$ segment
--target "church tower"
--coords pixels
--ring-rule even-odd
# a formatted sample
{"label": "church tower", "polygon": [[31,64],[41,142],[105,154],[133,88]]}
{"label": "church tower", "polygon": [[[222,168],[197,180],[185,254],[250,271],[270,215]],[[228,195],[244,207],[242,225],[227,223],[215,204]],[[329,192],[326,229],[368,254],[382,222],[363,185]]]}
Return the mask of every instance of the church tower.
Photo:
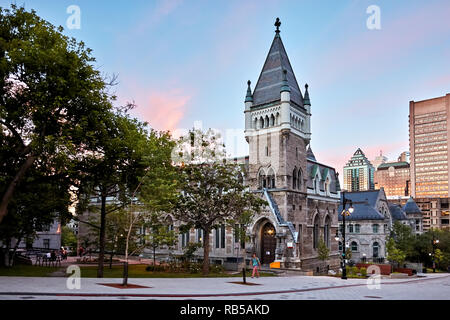
{"label": "church tower", "polygon": [[[334,200],[328,208],[328,201],[330,181],[334,183],[332,190],[336,190],[336,177],[334,169],[324,167],[317,162],[309,146],[311,138],[311,105],[307,83],[302,93],[291,65],[280,35],[280,21],[277,17],[275,35],[253,92],[250,81],[247,82],[247,93],[245,99],[245,137],[249,145],[249,168],[247,180],[250,189],[263,194],[268,206],[263,216],[257,218],[251,228],[253,250],[264,264],[274,262],[286,267],[302,268],[302,259],[316,259],[319,236],[327,234],[327,241],[331,247],[331,212],[328,216],[329,209],[334,216],[338,199]],[[317,197],[314,201],[309,194],[317,193]],[[319,219],[316,226],[314,226],[314,219]],[[336,215],[332,220],[337,223]],[[313,173],[314,178],[308,177]],[[327,231],[320,233],[322,229]]]}

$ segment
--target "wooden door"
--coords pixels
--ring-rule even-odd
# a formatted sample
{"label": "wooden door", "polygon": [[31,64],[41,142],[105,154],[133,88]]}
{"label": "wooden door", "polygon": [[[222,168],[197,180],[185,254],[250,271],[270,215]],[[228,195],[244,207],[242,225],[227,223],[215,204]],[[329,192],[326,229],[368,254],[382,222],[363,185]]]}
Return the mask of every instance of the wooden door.
{"label": "wooden door", "polygon": [[263,227],[262,233],[261,246],[261,263],[264,264],[268,264],[274,261],[275,259],[276,242],[275,233],[275,229],[272,224],[268,223]]}

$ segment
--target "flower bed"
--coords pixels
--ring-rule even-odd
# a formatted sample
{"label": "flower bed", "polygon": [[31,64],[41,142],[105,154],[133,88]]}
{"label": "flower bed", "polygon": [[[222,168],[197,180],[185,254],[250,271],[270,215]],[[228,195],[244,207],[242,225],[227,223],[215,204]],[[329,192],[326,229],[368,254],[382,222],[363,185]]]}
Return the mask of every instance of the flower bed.
{"label": "flower bed", "polygon": [[362,267],[367,269],[367,273],[369,276],[375,272],[374,270],[370,270],[369,267],[374,266],[378,266],[380,269],[380,274],[383,275],[390,275],[391,273],[391,267],[390,265],[382,264],[367,264],[360,263],[356,264],[357,269],[358,268],[362,268]]}

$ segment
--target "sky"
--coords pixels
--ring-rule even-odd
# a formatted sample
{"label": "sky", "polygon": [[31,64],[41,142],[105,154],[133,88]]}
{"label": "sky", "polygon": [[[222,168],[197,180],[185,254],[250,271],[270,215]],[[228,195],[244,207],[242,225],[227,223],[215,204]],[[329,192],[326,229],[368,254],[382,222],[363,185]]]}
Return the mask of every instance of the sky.
{"label": "sky", "polygon": [[[281,36],[300,87],[308,83],[312,107],[312,135],[311,146],[318,161],[336,168],[342,178],[342,168],[359,147],[371,160],[381,152],[394,162],[400,153],[409,149],[408,134],[409,101],[417,101],[444,95],[450,92],[450,21],[450,1],[379,0],[361,1],[339,0],[252,1],[148,0],[83,1],[69,0],[0,0],[0,7],[7,7],[12,3],[36,10],[37,14],[56,26],[63,25],[65,34],[85,43],[96,58],[96,67],[107,76],[118,75],[118,83],[113,89],[119,105],[134,101],[137,105],[132,114],[158,130],[171,130],[175,135],[193,126],[221,130],[230,155],[241,156],[248,154],[248,147],[244,137],[244,100],[249,79],[255,86],[274,36],[274,23],[277,16],[281,21]],[[379,6],[379,29],[368,29],[367,21],[374,13],[367,8],[372,5]],[[79,28],[67,28],[73,24],[71,5],[76,5],[80,10]]]}

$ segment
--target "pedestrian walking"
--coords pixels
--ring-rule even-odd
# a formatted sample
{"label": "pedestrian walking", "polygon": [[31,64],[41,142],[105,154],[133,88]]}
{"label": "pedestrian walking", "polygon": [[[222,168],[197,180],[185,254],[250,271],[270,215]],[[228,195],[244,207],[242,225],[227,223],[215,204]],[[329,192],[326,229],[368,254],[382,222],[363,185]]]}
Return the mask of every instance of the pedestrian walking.
{"label": "pedestrian walking", "polygon": [[261,265],[259,258],[256,255],[256,253],[253,253],[252,260],[253,271],[252,274],[252,278],[254,278],[256,272],[256,277],[259,278],[259,273],[258,269],[262,266]]}

